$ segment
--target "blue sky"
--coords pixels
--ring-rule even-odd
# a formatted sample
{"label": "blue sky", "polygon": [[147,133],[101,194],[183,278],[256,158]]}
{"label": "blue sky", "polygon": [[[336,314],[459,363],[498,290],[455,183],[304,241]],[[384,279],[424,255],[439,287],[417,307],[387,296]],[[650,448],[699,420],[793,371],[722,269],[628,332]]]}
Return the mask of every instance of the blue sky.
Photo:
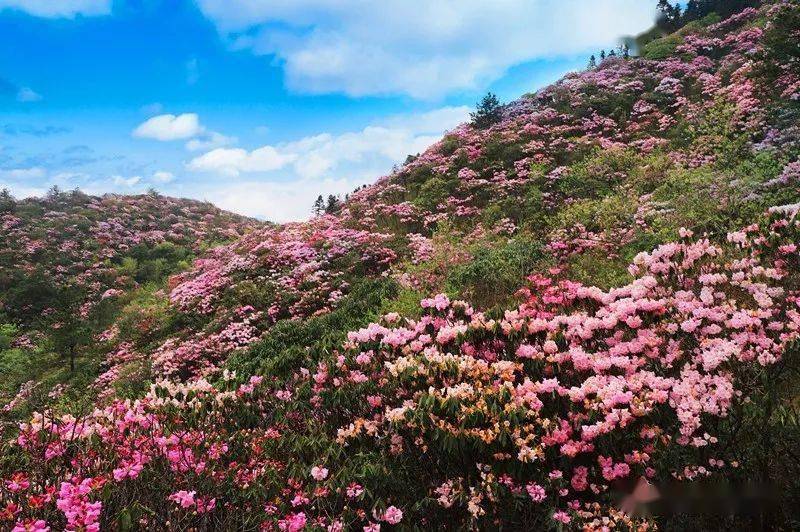
{"label": "blue sky", "polygon": [[306,218],[316,194],[344,193],[383,174],[409,153],[416,153],[467,117],[471,107],[488,89],[509,101],[584,66],[590,53],[617,45],[619,37],[645,31],[653,19],[656,0],[286,0],[0,0],[0,187],[8,187],[18,197],[40,194],[52,185],[94,193],[137,193],[153,187],[166,194],[204,199],[240,213],[278,221]]}

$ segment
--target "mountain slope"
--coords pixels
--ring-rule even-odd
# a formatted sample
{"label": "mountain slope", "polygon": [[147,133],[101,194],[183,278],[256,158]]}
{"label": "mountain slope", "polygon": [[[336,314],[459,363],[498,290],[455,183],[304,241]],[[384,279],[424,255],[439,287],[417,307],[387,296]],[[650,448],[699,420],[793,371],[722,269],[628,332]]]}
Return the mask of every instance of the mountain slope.
{"label": "mountain slope", "polygon": [[[0,206],[2,221],[0,232],[0,296],[4,352],[0,363],[4,376],[0,394],[14,394],[24,382],[29,389],[34,377],[42,384],[75,379],[74,370],[66,375],[67,364],[62,360],[69,349],[88,355],[91,348],[89,336],[112,324],[121,308],[155,290],[169,275],[189,266],[194,257],[214,245],[240,237],[250,230],[264,224],[217,209],[210,204],[155,195],[92,197],[76,191],[67,193],[52,191],[46,197],[17,200],[4,193]],[[83,356],[82,362],[91,363],[91,357]]]}
{"label": "mountain slope", "polygon": [[[130,306],[98,340],[107,354],[107,371],[96,383],[97,408],[89,413],[58,404],[7,430],[0,519],[33,527],[39,518],[56,527],[299,529],[516,529],[787,528],[798,526],[800,464],[794,452],[800,433],[796,398],[800,287],[799,55],[800,5],[783,1],[745,10],[722,22],[708,17],[644,47],[645,57],[607,61],[503,107],[498,121],[483,130],[467,123],[387,177],[351,195],[339,212],[301,224],[263,227],[198,259],[191,269],[170,278],[169,291]],[[703,480],[739,485],[757,480],[780,493],[779,511],[757,497],[746,514],[671,515],[667,500],[644,519],[636,501],[617,502],[645,480],[680,492]]]}

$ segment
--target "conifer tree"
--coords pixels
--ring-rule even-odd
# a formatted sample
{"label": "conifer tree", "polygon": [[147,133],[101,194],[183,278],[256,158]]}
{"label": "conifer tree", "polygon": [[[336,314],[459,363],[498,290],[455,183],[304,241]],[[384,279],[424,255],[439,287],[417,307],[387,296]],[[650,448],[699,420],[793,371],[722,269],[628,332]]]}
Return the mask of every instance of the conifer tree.
{"label": "conifer tree", "polygon": [[46,194],[46,199],[49,201],[59,201],[63,193],[61,189],[56,185],[52,185],[48,190]]}
{"label": "conifer tree", "polygon": [[330,214],[334,214],[338,212],[341,207],[341,203],[338,197],[332,194],[328,196],[327,200],[327,204],[325,207],[325,213]]}
{"label": "conifer tree", "polygon": [[502,107],[497,97],[493,93],[489,92],[482,99],[479,103],[475,112],[471,113],[471,124],[477,129],[486,129],[499,122],[502,118]]}
{"label": "conifer tree", "polygon": [[589,58],[588,68],[595,68],[597,65],[597,63],[595,55],[594,54]]}
{"label": "conifer tree", "polygon": [[86,319],[82,318],[79,309],[86,296],[86,289],[76,284],[69,284],[64,286],[56,286],[55,291],[55,297],[53,307],[54,312],[51,316],[52,324],[50,328],[50,337],[54,348],[59,355],[69,363],[70,372],[74,372],[76,367],[75,363],[78,350],[89,343],[91,338],[91,331]]}
{"label": "conifer tree", "polygon": [[315,201],[313,205],[312,211],[315,216],[319,216],[325,212],[325,203],[322,195],[320,194]]}
{"label": "conifer tree", "polygon": [[700,18],[700,7],[697,0],[689,0],[687,3],[685,12],[684,13],[684,18],[688,21],[695,20]]}
{"label": "conifer tree", "polygon": [[4,188],[0,193],[0,213],[13,213],[16,207],[16,200],[8,189]]}
{"label": "conifer tree", "polygon": [[673,24],[679,25],[681,20],[682,14],[681,8],[680,4],[676,3],[672,8],[671,20],[675,23]]}

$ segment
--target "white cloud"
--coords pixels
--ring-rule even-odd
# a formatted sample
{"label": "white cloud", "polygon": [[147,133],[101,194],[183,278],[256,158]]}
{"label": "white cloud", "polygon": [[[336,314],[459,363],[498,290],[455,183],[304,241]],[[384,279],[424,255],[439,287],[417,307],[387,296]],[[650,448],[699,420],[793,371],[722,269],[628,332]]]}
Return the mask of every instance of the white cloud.
{"label": "white cloud", "polygon": [[352,191],[359,185],[365,182],[362,178],[348,179],[344,178],[315,180],[302,180],[291,182],[268,182],[252,180],[198,187],[193,186],[186,194],[192,197],[211,201],[218,207],[245,215],[277,222],[284,222],[302,220],[310,217],[312,204],[319,194],[326,198],[328,194],[343,195]]}
{"label": "white cloud", "polygon": [[89,174],[84,173],[80,172],[60,172],[53,175],[50,180],[53,182],[58,182],[67,184],[74,187],[74,182],[78,180],[85,180],[89,178]]}
{"label": "white cloud", "polygon": [[77,15],[92,16],[109,14],[111,11],[111,6],[112,0],[0,0],[0,10],[5,8],[18,9],[35,16],[52,18],[61,17],[73,18]]}
{"label": "white cloud", "polygon": [[217,148],[191,160],[187,165],[190,170],[219,173],[230,176],[237,176],[242,172],[268,172],[282,168],[295,159],[296,155],[280,153],[275,147],[265,146],[249,152],[245,149],[235,148]]}
{"label": "white cloud", "polygon": [[42,100],[42,96],[34,91],[28,87],[23,87],[18,90],[16,98],[18,100],[16,101],[25,103],[36,102]]}
{"label": "white cloud", "polygon": [[446,131],[453,128],[469,119],[471,109],[466,106],[452,106],[436,109],[422,113],[391,116],[385,119],[382,123],[384,126],[397,129],[404,129],[416,134],[429,134],[440,135]]}
{"label": "white cloud", "polygon": [[536,59],[569,56],[612,45],[621,35],[638,33],[651,25],[655,12],[656,0],[386,0],[370,3],[358,0],[199,0],[200,7],[237,49],[249,49],[258,55],[275,55],[284,66],[288,86],[297,91],[311,93],[339,92],[354,96],[381,94],[405,94],[422,98],[437,97],[454,90],[479,88],[500,77],[512,66]]}
{"label": "white cloud", "polygon": [[41,187],[31,187],[14,183],[0,182],[0,190],[7,189],[11,192],[13,196],[19,199],[42,196],[46,193],[46,189]]}
{"label": "white cloud", "polygon": [[175,179],[175,175],[168,171],[155,171],[152,177],[152,181],[160,183],[167,183],[172,181]]}
{"label": "white cloud", "polygon": [[46,187],[43,182],[47,173],[42,167],[32,167],[28,168],[17,168],[4,170],[0,169],[0,190],[7,189],[17,198],[25,198],[44,195],[46,191]]}
{"label": "white cloud", "polygon": [[186,148],[190,151],[195,151],[210,150],[216,148],[228,146],[236,144],[239,140],[235,137],[229,137],[216,132],[212,131],[204,134],[197,138],[190,140],[186,143]]}
{"label": "white cloud", "polygon": [[186,113],[179,115],[165,114],[152,117],[141,124],[131,133],[134,137],[155,139],[161,141],[168,141],[192,138],[203,133],[205,128],[200,125],[198,114],[192,113]]}
{"label": "white cloud", "polygon": [[242,173],[262,173],[283,169],[290,165],[294,177],[302,179],[319,179],[346,166],[356,166],[388,169],[391,165],[402,161],[408,155],[420,152],[438,139],[442,132],[459,124],[469,115],[469,108],[463,107],[448,107],[424,113],[389,118],[383,123],[369,126],[360,131],[334,135],[326,133],[305,137],[299,140],[274,146],[267,145],[252,151],[241,149],[216,149],[195,158],[188,163],[188,168],[195,171],[220,173],[229,176],[236,176]]}
{"label": "white cloud", "polygon": [[120,186],[128,187],[132,187],[138,184],[142,180],[141,176],[124,177],[120,175],[113,175],[112,178],[114,184]]}
{"label": "white cloud", "polygon": [[184,191],[176,189],[179,193],[187,193],[195,197],[212,199],[216,205],[243,214],[280,222],[301,220],[309,217],[311,204],[318,195],[345,194],[360,185],[372,182],[410,154],[418,153],[437,140],[445,130],[451,129],[469,117],[469,107],[447,107],[423,113],[392,117],[358,131],[339,134],[322,133],[275,146],[264,146],[254,150],[219,148],[192,159],[186,166],[189,170],[231,177],[241,177],[241,181],[219,180]]}

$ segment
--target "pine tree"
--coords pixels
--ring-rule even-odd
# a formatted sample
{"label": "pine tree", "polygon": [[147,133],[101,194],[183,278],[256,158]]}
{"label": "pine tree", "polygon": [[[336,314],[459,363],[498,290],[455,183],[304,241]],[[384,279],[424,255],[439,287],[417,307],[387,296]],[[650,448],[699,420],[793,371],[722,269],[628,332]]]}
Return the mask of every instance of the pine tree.
{"label": "pine tree", "polygon": [[680,4],[676,3],[672,8],[672,10],[671,19],[676,26],[680,24],[682,13]]}
{"label": "pine tree", "polygon": [[502,108],[497,96],[490,92],[481,99],[475,112],[471,113],[471,124],[477,129],[486,129],[499,122],[502,118]]}
{"label": "pine tree", "polygon": [[668,0],[659,0],[657,5],[657,9],[662,13],[665,15],[669,15],[671,11],[672,7]]}
{"label": "pine tree", "polygon": [[624,43],[622,47],[622,55],[624,59],[629,59],[630,57],[630,49],[627,43]]}
{"label": "pine tree", "polygon": [[57,185],[53,185],[46,193],[46,199],[49,201],[59,201],[63,194],[62,190]]}
{"label": "pine tree", "polygon": [[700,19],[700,7],[697,0],[688,0],[684,14],[684,21],[687,22],[694,20]]}
{"label": "pine tree", "polygon": [[5,188],[0,191],[0,213],[13,213],[16,208],[16,201],[9,189]]}
{"label": "pine tree", "polygon": [[675,9],[668,0],[659,0],[657,7],[659,13],[656,22],[659,27],[668,31],[674,31],[679,26],[679,21],[675,17]]}
{"label": "pine tree", "polygon": [[325,212],[325,203],[322,195],[319,195],[315,201],[313,205],[312,211],[315,216],[319,216]]}
{"label": "pine tree", "polygon": [[68,360],[70,371],[74,373],[76,367],[76,357],[81,347],[88,345],[91,338],[91,331],[86,320],[81,317],[79,309],[87,294],[86,289],[76,284],[69,284],[62,286],[57,286],[54,290],[55,299],[53,303],[51,319],[54,326],[50,327],[50,335],[55,351],[60,354],[62,359]]}
{"label": "pine tree", "polygon": [[325,207],[325,213],[330,214],[334,214],[338,212],[341,207],[341,203],[338,197],[332,194],[327,197],[327,204]]}
{"label": "pine tree", "polygon": [[589,58],[588,68],[590,68],[591,69],[596,67],[597,65],[597,63],[595,55],[591,55],[590,60]]}
{"label": "pine tree", "polygon": [[606,54],[605,50],[601,50],[600,57],[601,62],[606,59]]}

